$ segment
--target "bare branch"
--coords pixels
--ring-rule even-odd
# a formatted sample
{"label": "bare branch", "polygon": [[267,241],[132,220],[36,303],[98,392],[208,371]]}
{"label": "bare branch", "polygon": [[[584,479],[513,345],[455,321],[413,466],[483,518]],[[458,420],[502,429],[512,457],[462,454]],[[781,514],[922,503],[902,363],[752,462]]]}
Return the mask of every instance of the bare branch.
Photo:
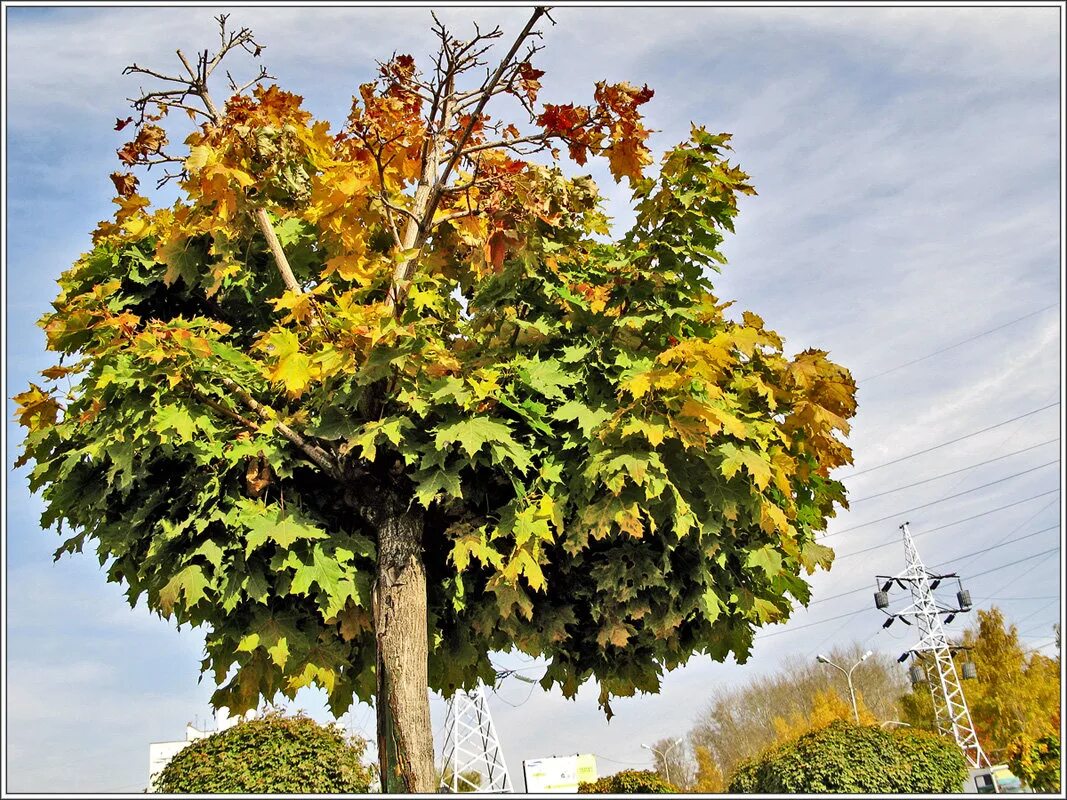
{"label": "bare branch", "polygon": [[546,144],[549,139],[554,138],[549,134],[545,132],[508,140],[503,139],[496,141],[483,143],[471,146],[459,151],[459,155],[465,157],[477,152],[490,149],[503,148],[515,149],[515,146],[526,143],[533,143]]}
{"label": "bare branch", "polygon": [[199,73],[193,70],[181,50],[179,48],[176,52],[183,65],[186,69],[190,77],[190,86],[195,86],[199,77]]}
{"label": "bare branch", "polygon": [[[495,87],[522,44],[530,35],[534,25],[546,13],[547,8],[539,6],[534,11],[531,17],[489,80],[464,130],[457,141],[453,153],[446,163],[438,180],[438,187],[444,185],[447,181],[486,104],[490,98]],[[432,198],[427,217],[431,219],[440,195],[435,192],[435,198]]]}
{"label": "bare branch", "polygon": [[[438,174],[440,136],[447,128],[450,116],[456,110],[449,104],[454,98],[456,74],[476,64],[476,58],[461,68],[455,60],[467,58],[478,41],[500,37],[499,29],[477,36],[457,49],[453,47],[453,40],[435,18],[436,26],[435,30],[441,40],[444,57],[444,72],[438,76],[443,84],[439,116],[436,135],[427,136],[423,151],[423,171],[415,196],[413,206],[421,221],[417,224],[412,221],[405,233],[404,242],[408,249],[419,246],[432,227],[434,215],[442,197],[443,190],[496,86],[512,62],[523,43],[530,37],[535,24],[546,12],[546,8],[538,6],[492,75],[488,77],[476,105],[445,163]],[[414,267],[414,259],[409,259],[396,265],[385,302],[394,313],[403,304]]]}
{"label": "bare branch", "polygon": [[166,170],[163,175],[156,181],[156,188],[160,189],[164,186],[171,180],[178,178],[183,179],[187,177],[187,173],[183,170],[176,173],[172,173]]}
{"label": "bare branch", "polygon": [[157,79],[169,82],[187,85],[188,81],[184,78],[169,76],[140,66],[135,63],[128,66],[123,69],[122,75],[135,74],[144,74]]}
{"label": "bare branch", "polygon": [[248,89],[264,80],[276,80],[275,76],[271,75],[267,72],[266,68],[261,66],[259,72],[255,78],[240,86],[237,85],[228,71],[226,73],[231,89],[234,94],[241,94]]}

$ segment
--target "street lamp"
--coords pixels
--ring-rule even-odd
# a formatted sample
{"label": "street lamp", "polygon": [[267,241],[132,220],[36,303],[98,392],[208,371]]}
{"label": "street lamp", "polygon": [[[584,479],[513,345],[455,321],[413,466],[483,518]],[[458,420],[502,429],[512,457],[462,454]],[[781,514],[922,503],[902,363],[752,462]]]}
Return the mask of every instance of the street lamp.
{"label": "street lamp", "polygon": [[836,664],[821,654],[817,655],[817,661],[832,666],[846,676],[855,720],[858,725],[860,721],[855,693],[852,681],[852,673],[855,668],[873,654],[873,651],[867,650],[860,659],[847,670]]}
{"label": "street lamp", "polygon": [[661,752],[646,744],[640,744],[641,748],[648,750],[658,756],[663,760],[665,775],[667,782],[670,783],[669,767],[669,763],[667,759],[667,754],[672,749],[683,741],[681,737],[673,742]]}

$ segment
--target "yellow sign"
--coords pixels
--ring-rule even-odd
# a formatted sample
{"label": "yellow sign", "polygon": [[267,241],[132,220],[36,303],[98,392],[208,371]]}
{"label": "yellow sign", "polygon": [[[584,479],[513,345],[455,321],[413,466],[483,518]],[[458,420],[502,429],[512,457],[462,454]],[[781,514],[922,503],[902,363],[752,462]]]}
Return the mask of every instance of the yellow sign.
{"label": "yellow sign", "polygon": [[527,793],[577,793],[579,783],[597,781],[596,757],[588,753],[580,755],[524,760],[523,765]]}

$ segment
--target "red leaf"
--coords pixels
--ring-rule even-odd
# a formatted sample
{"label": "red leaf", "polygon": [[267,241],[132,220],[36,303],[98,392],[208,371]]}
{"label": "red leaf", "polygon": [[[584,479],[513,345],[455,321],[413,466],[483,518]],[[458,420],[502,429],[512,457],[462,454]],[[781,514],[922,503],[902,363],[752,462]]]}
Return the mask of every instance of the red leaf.
{"label": "red leaf", "polygon": [[492,234],[486,245],[487,257],[495,272],[501,272],[506,252],[505,233],[498,230]]}
{"label": "red leaf", "polygon": [[128,117],[124,120],[120,118],[117,118],[114,130],[120,131],[133,121],[132,115],[131,117]]}

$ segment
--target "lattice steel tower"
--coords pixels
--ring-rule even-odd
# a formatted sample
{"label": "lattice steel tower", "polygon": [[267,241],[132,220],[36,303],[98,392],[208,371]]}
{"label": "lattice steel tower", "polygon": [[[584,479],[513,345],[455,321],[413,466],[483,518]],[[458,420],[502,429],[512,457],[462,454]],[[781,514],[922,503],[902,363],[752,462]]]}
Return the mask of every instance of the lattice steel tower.
{"label": "lattice steel tower", "polygon": [[[509,793],[514,790],[486,700],[484,688],[480,686],[471,693],[460,689],[451,697],[446,718],[443,772],[440,791],[447,792]],[[473,773],[477,773],[479,778],[472,780]]]}
{"label": "lattice steel tower", "polygon": [[[912,664],[911,675],[913,684],[925,680],[929,685],[937,727],[942,735],[952,736],[963,751],[972,768],[989,767],[989,762],[977,738],[952,653],[963,648],[949,644],[940,618],[943,613],[949,623],[956,614],[971,610],[970,594],[960,586],[957,595],[958,607],[947,607],[939,604],[933,592],[944,579],[955,579],[959,585],[959,577],[956,573],[935,574],[925,568],[908,529],[908,522],[900,526],[903,535],[907,569],[894,576],[877,576],[880,585],[875,594],[876,606],[890,617],[882,627],[888,627],[897,617],[909,625],[908,617],[912,618],[919,634],[918,646],[902,654],[900,661],[906,660],[909,655],[917,656],[929,665],[925,674],[920,664]],[[900,611],[888,613],[888,591],[894,582],[910,591],[912,603]],[[963,678],[975,678],[974,665],[969,661],[963,665]]]}

